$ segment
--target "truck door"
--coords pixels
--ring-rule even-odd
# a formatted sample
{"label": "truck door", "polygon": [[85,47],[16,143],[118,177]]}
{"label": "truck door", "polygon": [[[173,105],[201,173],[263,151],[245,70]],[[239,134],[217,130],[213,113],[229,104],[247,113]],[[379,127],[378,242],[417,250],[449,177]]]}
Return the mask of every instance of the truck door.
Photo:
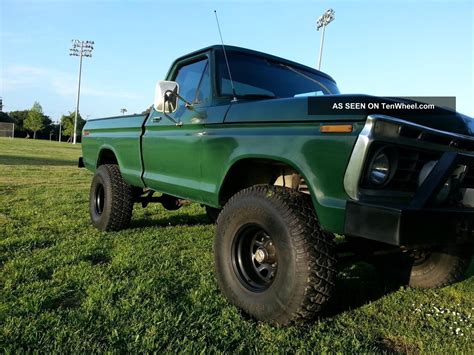
{"label": "truck door", "polygon": [[142,144],[144,168],[144,180],[147,186],[155,190],[175,196],[200,201],[201,172],[200,168],[201,152],[201,140],[203,129],[211,99],[210,72],[209,57],[205,54],[199,57],[178,66],[170,80],[178,82],[180,95],[193,105],[192,109],[185,107],[185,103],[180,100],[176,112],[168,114],[175,120],[182,122],[182,126],[178,126],[161,112],[153,111],[146,123]]}

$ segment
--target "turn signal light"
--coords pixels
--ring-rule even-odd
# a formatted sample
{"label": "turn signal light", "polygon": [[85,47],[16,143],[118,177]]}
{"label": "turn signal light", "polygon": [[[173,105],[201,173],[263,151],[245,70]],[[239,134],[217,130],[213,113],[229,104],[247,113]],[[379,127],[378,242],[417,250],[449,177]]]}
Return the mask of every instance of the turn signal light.
{"label": "turn signal light", "polygon": [[320,132],[323,133],[351,133],[353,130],[353,126],[350,124],[340,124],[338,125],[321,125],[320,128]]}

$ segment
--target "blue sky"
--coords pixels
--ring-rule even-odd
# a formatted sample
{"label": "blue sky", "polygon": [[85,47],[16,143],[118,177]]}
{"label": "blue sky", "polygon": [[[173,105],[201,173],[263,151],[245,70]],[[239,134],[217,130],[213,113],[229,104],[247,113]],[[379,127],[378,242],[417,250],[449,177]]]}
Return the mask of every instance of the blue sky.
{"label": "blue sky", "polygon": [[334,8],[337,19],[327,27],[322,69],[335,78],[342,92],[392,96],[457,96],[457,110],[474,117],[474,42],[474,9],[472,0],[444,1],[215,1],[89,1],[24,1],[0,0],[0,42],[0,91],[6,111],[30,108],[35,100],[41,103],[46,114],[57,120],[61,114],[74,110],[77,85],[78,58],[68,56],[71,39],[95,40],[93,57],[84,59],[80,114],[87,117],[118,115],[123,107],[130,113],[140,112],[152,104],[155,82],[163,79],[171,63],[176,57],[219,41],[213,10],[217,10],[226,44],[246,47],[280,56],[315,67],[319,48],[320,33],[316,31],[315,20],[328,8]]}

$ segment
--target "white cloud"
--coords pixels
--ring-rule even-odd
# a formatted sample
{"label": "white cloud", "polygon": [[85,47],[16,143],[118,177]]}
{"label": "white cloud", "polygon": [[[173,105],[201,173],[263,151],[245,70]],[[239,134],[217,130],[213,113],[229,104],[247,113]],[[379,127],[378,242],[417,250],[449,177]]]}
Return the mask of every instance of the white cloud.
{"label": "white cloud", "polygon": [[[65,97],[74,97],[77,93],[77,76],[70,73],[48,68],[23,65],[14,65],[6,68],[2,71],[0,78],[2,92],[6,93],[8,92],[28,90],[29,89],[48,88],[58,95]],[[81,96],[86,96],[106,98],[135,99],[140,97],[133,93],[112,89],[95,87],[87,84],[81,86]]]}

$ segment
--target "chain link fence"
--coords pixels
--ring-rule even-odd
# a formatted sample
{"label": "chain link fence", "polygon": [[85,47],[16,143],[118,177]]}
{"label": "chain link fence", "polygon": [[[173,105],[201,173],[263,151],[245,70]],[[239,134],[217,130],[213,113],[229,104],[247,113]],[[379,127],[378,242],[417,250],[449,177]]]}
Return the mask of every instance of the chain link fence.
{"label": "chain link fence", "polygon": [[0,137],[8,137],[13,138],[14,136],[14,129],[15,127],[14,123],[10,123],[0,122]]}

